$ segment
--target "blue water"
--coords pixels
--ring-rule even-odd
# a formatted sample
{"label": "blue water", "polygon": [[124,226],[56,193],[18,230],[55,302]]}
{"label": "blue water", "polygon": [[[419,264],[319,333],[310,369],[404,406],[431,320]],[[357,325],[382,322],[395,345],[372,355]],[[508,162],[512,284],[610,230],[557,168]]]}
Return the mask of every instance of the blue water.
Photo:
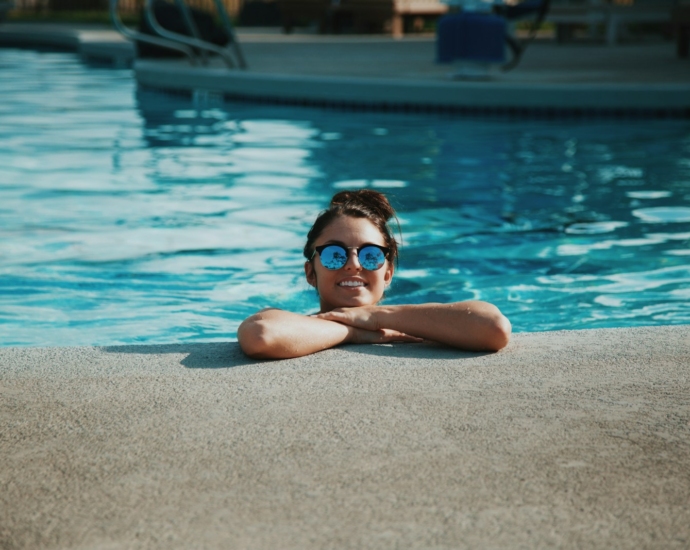
{"label": "blue water", "polygon": [[317,309],[317,297],[303,279],[301,249],[308,226],[336,189],[365,186],[386,190],[399,211],[403,234],[400,266],[387,299],[391,303],[485,299],[497,304],[510,318],[516,332],[690,323],[690,122],[667,120],[540,121],[356,112],[222,102],[212,96],[184,99],[138,90],[130,71],[87,67],[71,54],[0,49],[0,344],[42,346],[227,340],[234,338],[241,319],[267,305],[305,312]]}

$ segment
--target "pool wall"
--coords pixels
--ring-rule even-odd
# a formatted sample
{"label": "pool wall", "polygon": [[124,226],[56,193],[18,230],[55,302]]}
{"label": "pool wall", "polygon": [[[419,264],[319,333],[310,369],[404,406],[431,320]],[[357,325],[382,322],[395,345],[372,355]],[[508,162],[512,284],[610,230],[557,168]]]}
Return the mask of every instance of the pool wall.
{"label": "pool wall", "polygon": [[134,60],[134,47],[113,30],[64,25],[15,24],[0,26],[0,46],[72,48],[88,60],[107,61],[119,67],[133,63],[138,83],[149,88],[184,94],[212,93],[230,99],[347,108],[404,111],[445,111],[476,114],[513,114],[527,116],[598,116],[689,117],[690,113],[690,63],[676,57],[673,42],[621,45],[536,43],[531,45],[518,68],[508,73],[493,69],[484,80],[452,79],[459,69],[453,65],[435,63],[435,42],[433,36],[412,37],[399,40],[387,37],[355,36],[289,35],[241,28],[239,38],[249,64],[249,70],[229,70],[217,64],[193,68],[186,60]]}
{"label": "pool wall", "polygon": [[508,348],[496,354],[471,354],[423,344],[344,347],[293,360],[268,362],[247,360],[235,343],[97,348],[0,348],[0,419],[1,547],[6,548],[106,547],[111,548],[584,548],[687,548],[690,535],[690,326],[666,327],[516,334]]}

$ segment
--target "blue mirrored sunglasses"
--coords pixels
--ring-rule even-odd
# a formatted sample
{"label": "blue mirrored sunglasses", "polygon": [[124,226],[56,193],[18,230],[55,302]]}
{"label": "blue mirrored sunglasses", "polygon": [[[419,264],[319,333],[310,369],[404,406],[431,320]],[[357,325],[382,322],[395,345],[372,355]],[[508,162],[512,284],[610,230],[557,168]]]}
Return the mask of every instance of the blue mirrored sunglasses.
{"label": "blue mirrored sunglasses", "polygon": [[[359,248],[349,247],[356,251],[359,263],[364,270],[373,271],[380,269],[385,264],[386,258],[389,252],[389,248],[369,244]],[[312,259],[317,252],[320,257],[322,265],[329,270],[335,270],[340,269],[346,265],[348,258],[348,248],[335,244],[329,244],[316,247]]]}

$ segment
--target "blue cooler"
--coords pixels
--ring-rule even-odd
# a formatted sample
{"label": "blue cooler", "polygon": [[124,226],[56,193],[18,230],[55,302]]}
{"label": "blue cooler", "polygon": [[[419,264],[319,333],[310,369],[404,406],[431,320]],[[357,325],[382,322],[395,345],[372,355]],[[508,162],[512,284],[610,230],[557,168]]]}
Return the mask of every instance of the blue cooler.
{"label": "blue cooler", "polygon": [[469,11],[446,15],[439,20],[437,28],[437,63],[448,63],[456,61],[463,61],[501,64],[505,63],[505,38],[507,31],[507,26],[504,18],[490,13],[473,12]]}

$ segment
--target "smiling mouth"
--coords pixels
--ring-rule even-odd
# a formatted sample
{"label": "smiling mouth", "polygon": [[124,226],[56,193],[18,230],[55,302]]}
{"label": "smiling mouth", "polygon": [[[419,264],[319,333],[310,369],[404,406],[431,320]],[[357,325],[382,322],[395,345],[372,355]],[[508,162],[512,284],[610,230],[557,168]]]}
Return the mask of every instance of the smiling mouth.
{"label": "smiling mouth", "polygon": [[343,281],[339,283],[338,282],[338,286],[343,287],[348,287],[352,288],[361,287],[367,286],[365,285],[367,284],[362,281]]}

